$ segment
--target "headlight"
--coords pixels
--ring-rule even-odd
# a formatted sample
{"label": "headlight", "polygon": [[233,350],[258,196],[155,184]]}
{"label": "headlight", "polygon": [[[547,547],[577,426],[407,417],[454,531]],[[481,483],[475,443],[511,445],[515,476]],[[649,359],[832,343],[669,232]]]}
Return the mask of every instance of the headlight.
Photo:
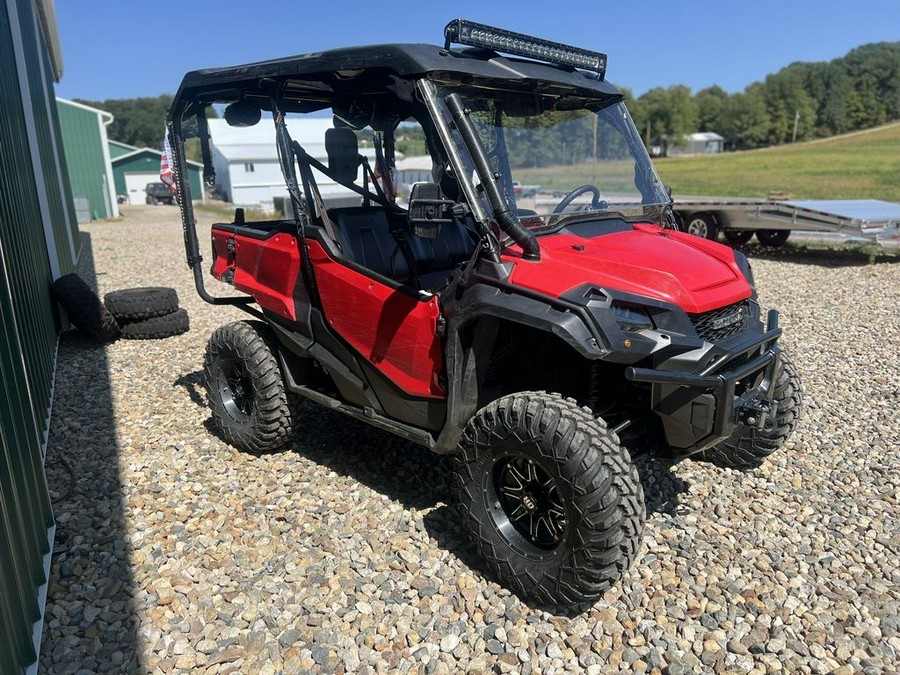
{"label": "headlight", "polygon": [[613,305],[613,314],[620,329],[626,332],[635,332],[646,329],[652,329],[654,325],[650,317],[646,311],[642,309],[617,305]]}

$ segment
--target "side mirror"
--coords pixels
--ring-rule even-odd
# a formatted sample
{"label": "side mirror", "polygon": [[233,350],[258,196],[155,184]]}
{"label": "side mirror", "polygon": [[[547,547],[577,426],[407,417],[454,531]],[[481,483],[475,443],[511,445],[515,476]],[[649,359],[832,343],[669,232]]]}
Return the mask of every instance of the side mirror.
{"label": "side mirror", "polygon": [[253,126],[259,122],[261,118],[261,108],[252,104],[242,99],[227,106],[224,112],[224,117],[229,126],[236,127],[246,127]]}
{"label": "side mirror", "polygon": [[439,237],[442,224],[452,222],[447,210],[454,205],[454,201],[443,198],[439,185],[435,183],[417,182],[412,187],[409,203],[409,222],[414,235],[425,238],[432,239]]}

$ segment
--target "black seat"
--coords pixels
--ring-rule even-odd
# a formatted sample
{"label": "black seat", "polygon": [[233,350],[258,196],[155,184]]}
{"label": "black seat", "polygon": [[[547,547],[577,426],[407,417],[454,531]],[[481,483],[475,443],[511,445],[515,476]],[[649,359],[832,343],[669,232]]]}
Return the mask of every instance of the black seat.
{"label": "black seat", "polygon": [[335,227],[335,233],[340,241],[344,257],[383,276],[399,281],[407,281],[410,275],[409,267],[397,240],[391,232],[391,228],[384,208],[377,207],[350,207],[330,209],[328,213]]}
{"label": "black seat", "polygon": [[455,219],[450,223],[446,223],[442,226],[439,236],[433,239],[411,236],[409,238],[420,284],[423,289],[430,289],[435,287],[457,267],[470,258],[474,250],[475,244],[462,221]]}
{"label": "black seat", "polygon": [[[409,265],[397,238],[392,232],[392,228],[386,212],[381,206],[367,207],[348,207],[331,209],[327,212],[333,223],[344,257],[380,275],[402,282],[410,281]],[[417,237],[407,233],[405,238],[409,243],[420,288],[427,290],[435,288],[461,264],[470,258],[476,244],[469,235],[462,221],[455,220],[442,226],[439,237],[432,239]]]}

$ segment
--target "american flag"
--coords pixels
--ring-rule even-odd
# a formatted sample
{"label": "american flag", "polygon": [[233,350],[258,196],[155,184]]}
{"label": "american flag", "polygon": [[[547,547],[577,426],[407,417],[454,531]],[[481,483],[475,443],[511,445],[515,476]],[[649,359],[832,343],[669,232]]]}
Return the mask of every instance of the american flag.
{"label": "american flag", "polygon": [[168,186],[174,192],[176,192],[175,179],[174,180],[173,163],[171,148],[169,142],[168,133],[164,133],[164,138],[163,149],[160,162],[160,180]]}

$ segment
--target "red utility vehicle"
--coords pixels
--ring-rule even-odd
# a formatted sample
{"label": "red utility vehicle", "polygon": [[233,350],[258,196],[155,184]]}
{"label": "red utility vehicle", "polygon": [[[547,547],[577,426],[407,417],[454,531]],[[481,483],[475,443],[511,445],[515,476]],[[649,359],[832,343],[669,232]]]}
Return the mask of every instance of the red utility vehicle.
{"label": "red utility vehicle", "polygon": [[[778,314],[771,310],[763,326],[748,260],[738,251],[667,228],[672,207],[617,89],[604,81],[606,55],[457,19],[446,26],[445,45],[388,45],[341,49],[260,63],[187,73],[167,119],[189,260],[199,293],[208,303],[237,305],[259,319],[223,325],[210,338],[204,366],[213,418],[227,440],[256,453],[284,445],[294,430],[297,401],[306,398],[442,453],[455,453],[459,502],[475,543],[495,575],[521,596],[549,605],[579,606],[592,602],[624,573],[637,553],[645,518],[642,484],[632,459],[638,448],[671,459],[697,455],[731,467],[755,467],[793,432],[801,405],[801,387],[792,364],[778,347]],[[284,184],[296,217],[249,222],[239,207],[232,222],[212,224],[212,275],[243,294],[212,298],[204,282],[184,155],[185,139],[199,135],[208,184],[214,179],[206,109],[222,103],[232,127],[255,126],[267,112]],[[397,137],[407,137],[412,124],[420,125],[433,165],[433,181],[414,184],[407,200],[396,200],[391,179]],[[292,139],[291,119],[325,112],[333,120],[319,144]],[[516,194],[515,183],[533,185],[537,195]],[[343,207],[328,205],[335,188],[343,191]]]}

